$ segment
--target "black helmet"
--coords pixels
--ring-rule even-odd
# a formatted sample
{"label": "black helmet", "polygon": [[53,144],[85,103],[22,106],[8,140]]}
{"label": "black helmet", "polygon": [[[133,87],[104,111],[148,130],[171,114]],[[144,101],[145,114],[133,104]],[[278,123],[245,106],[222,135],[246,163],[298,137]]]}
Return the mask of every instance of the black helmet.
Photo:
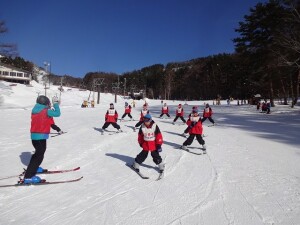
{"label": "black helmet", "polygon": [[41,95],[40,96],[39,95],[37,99],[36,102],[37,103],[44,105],[50,105],[50,101],[48,97]]}

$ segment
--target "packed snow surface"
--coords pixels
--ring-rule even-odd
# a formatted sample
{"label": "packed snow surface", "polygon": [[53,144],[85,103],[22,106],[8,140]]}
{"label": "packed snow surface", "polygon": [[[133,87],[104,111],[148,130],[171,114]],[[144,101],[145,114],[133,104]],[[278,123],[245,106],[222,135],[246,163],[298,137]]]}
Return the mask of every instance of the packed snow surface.
{"label": "packed snow surface", "polygon": [[[100,93],[100,104],[96,104],[94,108],[81,108],[82,100],[97,98],[97,94],[73,88],[64,87],[65,91],[61,93],[61,116],[55,119],[56,124],[67,134],[48,138],[47,149],[42,167],[55,170],[60,169],[68,169],[79,166],[81,170],[69,173],[40,175],[44,180],[53,181],[84,177],[80,182],[39,186],[29,186],[0,188],[0,224],[7,225],[11,224],[80,225],[87,224],[152,225],[156,224],[189,225],[260,225],[264,224],[285,225],[300,225],[300,111],[299,106],[292,108],[278,104],[271,109],[271,114],[267,115],[257,111],[255,106],[239,105],[234,101],[228,106],[224,100],[219,106],[213,105],[213,100],[201,101],[165,101],[169,106],[171,118],[159,118],[162,106],[160,100],[147,99],[150,112],[162,133],[164,141],[161,156],[166,164],[165,177],[157,182],[158,170],[150,155],[140,167],[141,172],[151,178],[145,181],[124,164],[133,162],[136,156],[141,150],[137,141],[137,133],[132,129],[137,122],[144,100],[135,101],[136,105],[132,112],[135,121],[130,121],[127,116],[123,122],[118,122],[124,132],[116,134],[109,132],[103,135],[98,131],[104,123],[104,116],[112,101],[120,117],[124,112],[124,102],[131,104],[133,100],[119,96],[115,104],[115,96],[109,93]],[[8,176],[20,174],[27,165],[34,150],[30,138],[30,122],[31,110],[38,94],[45,94],[42,85],[33,82],[31,87],[19,84],[11,87],[9,83],[0,81],[0,185],[13,184],[18,181],[18,177],[3,179]],[[218,125],[210,128],[210,123],[207,119],[203,125],[207,151],[206,155],[195,155],[178,148],[186,139],[181,135],[186,127],[179,119],[174,126],[172,122],[177,104],[183,104],[186,118],[195,105],[202,111],[205,103],[209,103],[214,111],[213,117]],[[50,98],[55,95],[60,96],[57,86],[52,86],[45,91]],[[190,150],[202,153],[199,143],[195,139]],[[111,125],[108,131],[116,131]]]}

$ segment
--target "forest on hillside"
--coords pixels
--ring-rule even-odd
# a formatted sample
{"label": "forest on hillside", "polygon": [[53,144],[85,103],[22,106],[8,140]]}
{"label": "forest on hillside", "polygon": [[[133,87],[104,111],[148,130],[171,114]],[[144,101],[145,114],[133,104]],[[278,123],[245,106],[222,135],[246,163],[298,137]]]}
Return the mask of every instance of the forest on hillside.
{"label": "forest on hillside", "polygon": [[[227,99],[231,97],[238,99],[248,99],[259,93],[263,98],[270,99],[272,105],[275,99],[282,99],[284,103],[288,104],[288,99],[292,99],[292,106],[297,103],[299,95],[300,71],[300,0],[271,0],[265,3],[259,3],[250,10],[249,14],[244,16],[244,20],[240,22],[236,30],[238,37],[233,40],[235,47],[235,52],[231,54],[221,54],[198,58],[183,62],[171,62],[165,65],[161,64],[153,65],[119,75],[114,73],[96,72],[89,72],[82,78],[74,78],[70,75],[59,75],[51,74],[50,79],[53,84],[60,84],[62,76],[64,85],[78,87],[101,92],[113,92],[128,95],[128,93],[141,92],[149,98],[162,99],[194,100],[207,99]],[[8,56],[1,59],[2,62],[18,65],[30,70],[30,62],[24,61],[23,67],[19,57]],[[2,28],[4,24],[0,22],[0,33]],[[17,58],[19,62],[14,62]]]}

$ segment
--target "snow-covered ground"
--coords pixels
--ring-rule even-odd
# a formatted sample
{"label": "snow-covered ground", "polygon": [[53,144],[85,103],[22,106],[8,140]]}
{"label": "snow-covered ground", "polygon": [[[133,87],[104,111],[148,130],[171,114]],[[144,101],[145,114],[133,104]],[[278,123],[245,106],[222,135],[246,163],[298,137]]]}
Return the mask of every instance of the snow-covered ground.
{"label": "snow-covered ground", "polygon": [[[82,101],[88,98],[90,92],[73,89],[62,93],[61,117],[55,119],[56,124],[64,131],[69,133],[48,139],[47,149],[42,166],[49,169],[65,169],[80,166],[80,170],[75,172],[40,176],[48,181],[84,177],[80,182],[54,185],[0,188],[0,225],[19,224],[75,225],[89,224],[152,225],[156,224],[191,225],[255,225],[266,224],[295,225],[300,223],[300,109],[277,105],[269,115],[257,112],[255,106],[244,105],[238,106],[234,102],[229,106],[224,103],[219,106],[212,106],[215,113],[213,117],[220,126],[208,127],[209,121],[204,121],[204,129],[207,151],[207,155],[195,155],[176,148],[186,140],[180,135],[186,127],[179,120],[174,126],[171,119],[159,119],[161,104],[159,100],[149,100],[150,111],[162,132],[164,140],[162,156],[166,164],[165,178],[156,182],[158,171],[150,155],[141,167],[141,171],[151,179],[143,180],[124,164],[132,162],[141,149],[137,142],[137,134],[131,130],[137,121],[127,121],[120,123],[123,133],[102,135],[98,130],[104,124],[104,114],[109,107],[109,103],[114,101],[114,95],[101,93],[100,104],[93,108],[80,108]],[[24,85],[11,86],[3,80],[0,85],[0,185],[17,183],[18,178],[2,179],[7,176],[18,174],[26,167],[34,150],[30,138],[30,114],[38,93],[44,94],[43,86],[36,83],[31,88]],[[133,102],[118,97],[115,106],[120,116],[124,113],[124,101]],[[189,102],[184,107],[187,116],[194,104],[203,109],[204,101]],[[132,113],[137,120],[144,101],[139,100]],[[166,101],[170,107],[172,119],[177,105],[186,102]],[[53,86],[47,92],[50,96],[59,95],[57,87]],[[192,147],[200,146],[195,139]],[[114,127],[107,128],[112,131]]]}

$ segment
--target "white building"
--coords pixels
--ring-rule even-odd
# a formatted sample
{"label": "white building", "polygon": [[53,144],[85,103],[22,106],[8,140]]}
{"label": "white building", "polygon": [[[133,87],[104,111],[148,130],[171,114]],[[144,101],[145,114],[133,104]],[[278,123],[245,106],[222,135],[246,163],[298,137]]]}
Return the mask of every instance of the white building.
{"label": "white building", "polygon": [[32,76],[30,72],[8,65],[4,64],[0,62],[0,79],[11,82],[21,83],[26,84],[30,84],[31,79],[32,81]]}

